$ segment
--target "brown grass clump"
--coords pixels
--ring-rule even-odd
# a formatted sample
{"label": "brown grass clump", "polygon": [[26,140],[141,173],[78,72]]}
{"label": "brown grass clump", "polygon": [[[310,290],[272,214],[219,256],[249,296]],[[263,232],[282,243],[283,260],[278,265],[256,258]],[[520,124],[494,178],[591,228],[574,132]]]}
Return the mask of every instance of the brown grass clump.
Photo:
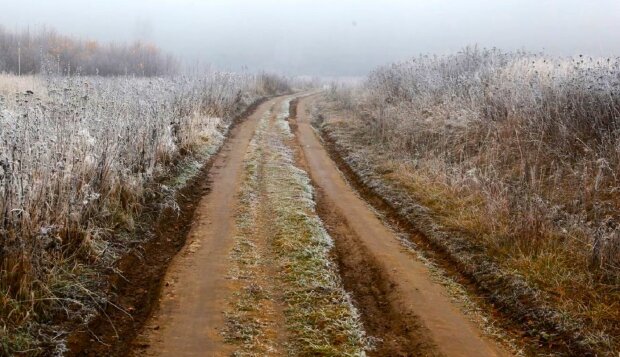
{"label": "brown grass clump", "polygon": [[359,87],[334,89],[330,94],[355,120],[342,123],[346,129],[339,130],[373,154],[367,157],[385,180],[406,189],[410,196],[429,210],[442,227],[467,234],[472,241],[483,247],[505,271],[521,275],[529,284],[546,292],[558,309],[578,318],[594,330],[606,331],[609,347],[617,344],[620,307],[620,181],[620,60],[578,57],[563,59],[539,55],[467,48],[458,54],[442,57],[424,56],[375,70]]}

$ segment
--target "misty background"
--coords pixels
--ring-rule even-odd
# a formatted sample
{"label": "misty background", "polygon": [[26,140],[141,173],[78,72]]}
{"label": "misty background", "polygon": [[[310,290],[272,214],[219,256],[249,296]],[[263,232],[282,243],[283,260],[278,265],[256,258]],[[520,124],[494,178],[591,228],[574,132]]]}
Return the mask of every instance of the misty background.
{"label": "misty background", "polygon": [[171,52],[187,64],[210,64],[219,69],[236,71],[249,70],[268,70],[292,75],[359,76],[380,65],[425,53],[443,54],[457,51],[467,45],[502,48],[506,50],[523,49],[530,51],[569,56],[577,54],[611,56],[620,56],[620,0],[579,1],[509,0],[438,1],[302,0],[279,1],[205,0],[109,0],[105,1],[59,0],[54,1],[34,0],[13,1],[0,0],[0,24],[8,30],[36,29],[46,25],[64,34],[99,40],[128,42],[138,40],[150,41]]}

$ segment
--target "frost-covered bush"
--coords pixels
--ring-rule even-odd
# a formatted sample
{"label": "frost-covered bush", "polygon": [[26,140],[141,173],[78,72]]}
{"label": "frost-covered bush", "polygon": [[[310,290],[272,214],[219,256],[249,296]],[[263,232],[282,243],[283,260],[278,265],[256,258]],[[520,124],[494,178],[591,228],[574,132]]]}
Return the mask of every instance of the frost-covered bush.
{"label": "frost-covered bush", "polygon": [[339,90],[339,100],[358,112],[362,126],[390,152],[398,153],[413,164],[419,172],[427,172],[456,191],[466,189],[480,193],[487,202],[487,214],[496,219],[485,232],[501,240],[501,246],[515,246],[524,254],[538,254],[547,247],[557,250],[559,241],[570,242],[577,261],[611,272],[620,270],[620,241],[617,233],[620,224],[620,58],[591,58],[582,56],[563,58],[520,52],[507,53],[494,49],[467,48],[457,54],[442,56],[423,56],[380,68],[371,73],[364,84],[349,94]]}

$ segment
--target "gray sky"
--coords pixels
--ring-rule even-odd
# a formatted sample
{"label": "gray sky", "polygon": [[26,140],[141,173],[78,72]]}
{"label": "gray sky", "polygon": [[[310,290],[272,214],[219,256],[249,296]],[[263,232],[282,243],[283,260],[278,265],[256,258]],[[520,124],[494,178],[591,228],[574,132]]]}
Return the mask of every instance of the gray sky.
{"label": "gray sky", "polygon": [[129,41],[137,39],[150,40],[187,61],[199,61],[212,64],[218,68],[237,71],[242,68],[274,70],[291,74],[331,75],[361,75],[378,65],[424,53],[446,53],[456,51],[469,44],[507,49],[524,49],[564,55],[584,54],[620,56],[620,0],[473,0],[469,1],[337,0],[96,0],[0,0],[0,24],[11,30],[46,25],[65,33],[102,40]]}

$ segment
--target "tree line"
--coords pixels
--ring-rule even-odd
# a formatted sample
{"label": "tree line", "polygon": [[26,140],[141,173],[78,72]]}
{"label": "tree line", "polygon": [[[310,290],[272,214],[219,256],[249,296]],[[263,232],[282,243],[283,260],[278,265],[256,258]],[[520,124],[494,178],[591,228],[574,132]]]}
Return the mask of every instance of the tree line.
{"label": "tree line", "polygon": [[120,75],[153,76],[172,74],[179,70],[179,62],[170,54],[164,53],[161,49],[150,43],[138,41],[129,44],[109,43],[103,44],[95,40],[85,40],[60,34],[52,29],[45,28],[34,31],[27,29],[20,31],[12,32],[0,27],[0,73],[5,72],[21,75],[43,73],[61,75],[70,75],[74,74],[112,76]]}

